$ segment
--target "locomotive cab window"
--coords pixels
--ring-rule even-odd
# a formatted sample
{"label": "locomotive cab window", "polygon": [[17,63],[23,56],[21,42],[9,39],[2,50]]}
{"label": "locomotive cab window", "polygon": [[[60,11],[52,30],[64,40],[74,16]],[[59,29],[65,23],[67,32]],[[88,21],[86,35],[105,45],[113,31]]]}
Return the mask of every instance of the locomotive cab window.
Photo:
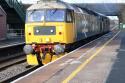
{"label": "locomotive cab window", "polygon": [[44,20],[44,11],[42,10],[31,10],[27,12],[26,21],[29,22],[40,22]]}
{"label": "locomotive cab window", "polygon": [[61,22],[65,21],[65,10],[57,9],[48,9],[50,10],[46,10],[45,20],[48,22]]}
{"label": "locomotive cab window", "polygon": [[70,10],[67,11],[66,20],[68,22],[73,22],[72,13],[72,11]]}

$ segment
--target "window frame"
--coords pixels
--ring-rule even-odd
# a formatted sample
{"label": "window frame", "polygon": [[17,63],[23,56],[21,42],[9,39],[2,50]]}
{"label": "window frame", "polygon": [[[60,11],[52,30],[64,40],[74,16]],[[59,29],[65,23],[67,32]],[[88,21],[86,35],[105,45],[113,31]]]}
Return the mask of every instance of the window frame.
{"label": "window frame", "polygon": [[[69,9],[68,9],[66,11],[66,22],[69,23],[73,23],[74,19],[73,17],[75,16],[73,15],[74,11]],[[68,12],[71,16],[71,21],[68,21],[67,18]]]}
{"label": "window frame", "polygon": [[28,23],[33,23],[44,22],[45,20],[45,11],[47,11],[43,9],[39,9],[37,10],[36,8],[35,11],[43,11],[44,12],[43,17],[44,15],[44,20],[42,21],[28,21],[28,12],[30,11],[34,11],[34,10],[30,10],[26,11],[26,18],[25,22]]}
{"label": "window frame", "polygon": [[[32,10],[28,10],[26,13],[26,18],[25,23],[32,23],[45,22],[60,22],[73,23],[75,20],[74,14],[74,10],[68,9],[57,9],[60,10],[64,10],[64,21],[46,21],[46,16],[47,10],[54,10],[52,9],[36,9],[37,11],[41,11],[39,10],[44,11],[44,20],[42,21],[28,21],[28,12],[30,11],[34,11]],[[67,13],[70,12],[71,16],[72,21],[71,19],[71,21],[67,21]],[[55,7],[55,9],[56,9],[56,8]]]}
{"label": "window frame", "polygon": [[[46,15],[44,20],[45,22],[66,22],[66,9],[57,9],[57,10],[63,10],[64,11],[64,20],[63,21],[48,21],[46,20]],[[54,9],[47,9],[45,10],[45,15],[47,14],[47,10],[54,10]],[[56,8],[55,8],[56,9]]]}

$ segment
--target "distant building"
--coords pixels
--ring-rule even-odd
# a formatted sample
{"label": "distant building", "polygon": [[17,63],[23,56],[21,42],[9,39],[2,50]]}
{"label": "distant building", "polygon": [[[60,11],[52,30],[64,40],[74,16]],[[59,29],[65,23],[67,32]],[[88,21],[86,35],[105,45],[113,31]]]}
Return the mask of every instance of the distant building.
{"label": "distant building", "polygon": [[2,40],[6,38],[7,30],[6,17],[7,16],[6,13],[0,5],[0,40]]}

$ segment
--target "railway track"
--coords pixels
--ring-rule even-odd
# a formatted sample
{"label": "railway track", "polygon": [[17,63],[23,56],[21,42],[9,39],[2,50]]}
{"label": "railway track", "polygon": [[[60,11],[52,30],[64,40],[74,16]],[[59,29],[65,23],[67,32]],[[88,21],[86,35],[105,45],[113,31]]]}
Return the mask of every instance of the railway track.
{"label": "railway track", "polygon": [[[20,45],[9,46],[4,48],[0,48],[0,54],[1,52],[0,57],[0,64],[1,62],[0,67],[0,83],[8,83],[8,79],[10,79],[14,77],[15,76],[19,76],[17,75],[27,70],[28,69],[30,69],[26,67],[28,67],[28,64],[26,62],[26,57],[23,51],[23,48],[24,44],[20,44]],[[23,67],[23,68],[21,71],[21,67]]]}
{"label": "railway track", "polygon": [[0,83],[7,83],[12,81],[26,74],[27,74],[32,71],[36,69],[37,68],[39,67],[37,66],[29,66],[26,61],[26,57],[25,59],[26,56],[22,55],[22,57],[15,57],[15,58],[2,63],[1,62],[0,69]]}
{"label": "railway track", "polygon": [[21,63],[26,62],[26,59],[24,55],[20,57],[18,56],[19,57],[14,57],[14,58],[7,61],[8,60],[1,62],[0,68],[0,72],[1,71],[5,69],[14,65],[20,64]]}
{"label": "railway track", "polygon": [[25,70],[22,72],[11,77],[3,80],[2,79],[1,83],[9,83],[16,79],[29,73],[38,68],[40,66],[31,66],[29,67]]}
{"label": "railway track", "polygon": [[1,62],[0,67],[0,71],[3,69],[13,65],[18,62],[25,61],[27,60],[23,58],[25,58],[25,53],[24,55],[23,49],[24,43],[21,44],[17,45],[19,44],[15,44],[14,46],[7,45],[9,46],[4,46],[0,48],[0,64]]}

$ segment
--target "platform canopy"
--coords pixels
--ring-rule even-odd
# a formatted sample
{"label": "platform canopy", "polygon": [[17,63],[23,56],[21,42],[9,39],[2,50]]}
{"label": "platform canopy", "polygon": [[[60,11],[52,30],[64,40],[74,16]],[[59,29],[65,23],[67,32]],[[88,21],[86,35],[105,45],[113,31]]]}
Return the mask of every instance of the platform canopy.
{"label": "platform canopy", "polygon": [[82,3],[78,4],[79,3],[75,4],[81,7],[85,7],[100,13],[104,14],[108,16],[114,16],[119,15],[122,9],[124,4],[114,3]]}

